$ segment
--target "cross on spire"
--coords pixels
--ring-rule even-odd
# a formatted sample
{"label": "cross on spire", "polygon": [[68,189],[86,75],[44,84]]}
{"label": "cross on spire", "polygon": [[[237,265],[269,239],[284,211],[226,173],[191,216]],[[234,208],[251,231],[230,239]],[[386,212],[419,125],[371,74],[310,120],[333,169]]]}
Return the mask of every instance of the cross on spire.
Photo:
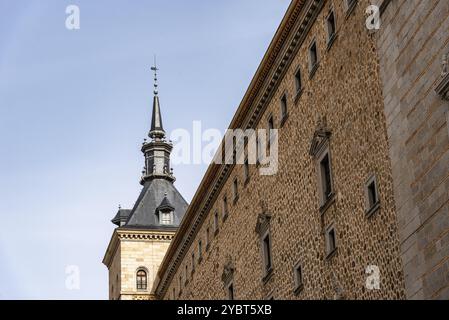
{"label": "cross on spire", "polygon": [[157,73],[158,69],[159,70],[157,67],[156,60],[156,55],[154,55],[154,64],[151,68],[152,71],[154,71],[154,94],[157,95],[158,93],[157,75]]}

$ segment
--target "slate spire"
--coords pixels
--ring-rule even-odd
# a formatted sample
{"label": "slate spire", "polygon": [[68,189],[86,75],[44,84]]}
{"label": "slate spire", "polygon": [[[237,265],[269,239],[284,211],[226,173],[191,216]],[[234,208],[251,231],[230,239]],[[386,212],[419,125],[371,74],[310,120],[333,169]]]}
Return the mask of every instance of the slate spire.
{"label": "slate spire", "polygon": [[154,73],[154,89],[153,108],[152,115],[151,128],[149,133],[149,137],[153,139],[163,139],[165,136],[165,132],[163,128],[161,112],[158,94],[157,71],[159,70],[156,65],[156,59],[155,57],[154,65],[151,69]]}

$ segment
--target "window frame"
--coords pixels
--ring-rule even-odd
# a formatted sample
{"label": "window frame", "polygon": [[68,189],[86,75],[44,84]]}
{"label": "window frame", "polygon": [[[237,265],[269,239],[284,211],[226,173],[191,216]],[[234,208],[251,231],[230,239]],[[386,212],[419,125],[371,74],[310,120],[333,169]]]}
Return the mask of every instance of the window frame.
{"label": "window frame", "polygon": [[[148,289],[148,273],[146,269],[147,268],[139,267],[136,271],[135,276],[136,274],[136,290],[139,291],[147,291]],[[143,276],[138,274],[142,272],[144,274]],[[142,282],[142,277],[145,280],[143,281]]]}
{"label": "window frame", "polygon": [[233,204],[236,204],[239,198],[238,182],[238,178],[236,176],[233,180],[232,186],[233,196]]}
{"label": "window frame", "polygon": [[[335,192],[333,177],[332,163],[332,159],[330,150],[328,142],[323,147],[316,159],[316,165],[318,177],[318,186],[320,205],[320,210],[323,214],[327,209],[328,205],[331,203],[334,198]],[[330,193],[326,194],[326,190],[325,189],[327,184],[324,180],[322,164],[323,160],[327,155],[328,160],[329,172],[329,177]]]}
{"label": "window frame", "polygon": [[294,294],[297,295],[303,290],[304,286],[303,269],[302,265],[300,261],[299,261],[294,265],[293,269],[294,277]]}
{"label": "window frame", "polygon": [[[365,190],[365,213],[367,217],[371,217],[375,212],[377,212],[380,207],[380,199],[379,188],[377,180],[377,176],[373,173],[368,180],[365,183],[364,192]],[[372,202],[370,195],[371,195],[370,189],[371,185],[374,185],[374,198]]]}
{"label": "window frame", "polygon": [[[334,224],[332,222],[326,229],[325,233],[326,253],[326,258],[328,259],[332,258],[335,254],[337,250],[338,246],[336,229]],[[330,246],[330,235],[333,234],[333,247]]]}
{"label": "window frame", "polygon": [[[336,16],[334,8],[331,8],[325,20],[327,35],[327,50],[329,50],[334,42],[336,38],[337,34],[337,27]],[[330,23],[330,19],[332,16],[333,24]],[[332,34],[330,29],[334,29],[333,30]],[[332,28],[329,27],[333,26],[332,27]]]}
{"label": "window frame", "polygon": [[[267,229],[263,234],[261,237],[260,242],[261,240],[262,259],[263,265],[262,263],[263,271],[263,282],[267,281],[273,270],[273,265],[272,244],[272,240],[269,228],[267,228]],[[266,239],[268,239],[268,243],[267,245]]]}
{"label": "window frame", "polygon": [[287,92],[284,92],[281,97],[280,100],[280,108],[281,114],[280,112],[281,118],[281,125],[282,127],[288,117],[289,114],[288,109],[288,96]]}
{"label": "window frame", "polygon": [[[314,76],[319,65],[319,61],[318,46],[316,39],[317,38],[313,38],[308,48],[309,72],[309,76],[310,80]],[[312,59],[312,53],[314,53],[315,59]],[[315,60],[314,62],[313,64],[313,60]],[[314,48],[314,50],[311,49]]]}

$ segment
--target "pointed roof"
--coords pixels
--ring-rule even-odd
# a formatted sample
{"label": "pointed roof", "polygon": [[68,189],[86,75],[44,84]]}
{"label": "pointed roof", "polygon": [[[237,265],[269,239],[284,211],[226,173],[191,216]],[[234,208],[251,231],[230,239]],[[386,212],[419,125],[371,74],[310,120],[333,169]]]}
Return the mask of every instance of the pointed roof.
{"label": "pointed roof", "polygon": [[151,128],[149,133],[149,137],[154,138],[161,138],[165,137],[165,132],[163,128],[162,119],[159,100],[157,93],[154,95],[153,102],[153,108],[152,115]]}
{"label": "pointed roof", "polygon": [[175,209],[174,207],[170,202],[167,197],[167,194],[165,194],[165,196],[161,203],[158,207],[157,210],[162,210],[173,211]]}
{"label": "pointed roof", "polygon": [[178,227],[186,211],[188,204],[173,184],[167,180],[163,179],[155,179],[146,182],[130,214],[126,223],[122,228],[142,228],[151,229],[166,228],[167,226],[159,224],[159,220],[157,214],[161,206],[165,206],[165,208],[171,208],[174,212],[174,224],[168,227]]}

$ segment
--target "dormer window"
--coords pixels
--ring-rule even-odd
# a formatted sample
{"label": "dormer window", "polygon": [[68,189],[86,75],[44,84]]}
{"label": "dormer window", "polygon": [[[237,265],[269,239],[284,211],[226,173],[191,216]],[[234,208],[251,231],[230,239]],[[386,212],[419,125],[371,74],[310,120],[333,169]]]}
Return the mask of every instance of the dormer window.
{"label": "dormer window", "polygon": [[173,212],[160,212],[160,224],[163,225],[172,225],[173,223]]}
{"label": "dormer window", "polygon": [[174,223],[174,208],[171,204],[167,197],[166,193],[165,196],[157,209],[157,213],[159,218],[159,224],[162,225],[173,225]]}

